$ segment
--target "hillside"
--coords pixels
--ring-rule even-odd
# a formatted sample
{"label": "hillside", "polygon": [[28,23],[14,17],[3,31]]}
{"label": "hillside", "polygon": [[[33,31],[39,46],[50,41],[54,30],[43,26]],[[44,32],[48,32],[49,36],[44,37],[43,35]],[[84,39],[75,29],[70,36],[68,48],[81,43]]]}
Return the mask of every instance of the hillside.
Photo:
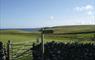
{"label": "hillside", "polygon": [[[95,27],[94,29],[95,25],[81,25],[79,26],[62,26],[48,27],[45,29],[50,29],[54,31],[54,33],[52,34],[46,34],[44,38],[46,43],[47,42],[48,42],[53,40],[59,42],[59,41],[66,42],[77,41],[84,42],[84,44],[87,40],[87,42],[91,41],[93,43],[92,39],[93,41],[93,37],[95,37]],[[20,42],[18,41],[22,42],[22,41],[24,42],[29,41],[27,42],[32,42],[36,41],[37,38],[40,38],[40,34],[39,30],[40,28],[35,32],[33,32],[36,30],[34,29],[33,28],[34,31],[30,31],[33,30],[31,29],[27,28],[29,29],[23,29],[25,30],[21,29],[1,29],[0,32],[0,41],[7,42],[8,40],[12,40],[14,42]],[[75,34],[76,33],[80,33],[81,32],[93,32],[93,35],[92,33],[90,34],[91,33],[87,34]],[[67,34],[70,33],[74,33],[73,35],[71,34]],[[67,35],[64,35],[65,34]]]}
{"label": "hillside", "polygon": [[[52,27],[48,27],[45,29],[50,29],[54,31],[54,33],[73,33],[86,32],[95,32],[95,25],[77,25],[73,26],[58,26]],[[41,28],[26,28],[22,29],[0,29],[0,33],[38,33],[40,29]]]}
{"label": "hillside", "polygon": [[52,28],[54,31],[54,33],[72,33],[85,32],[95,32],[95,25],[77,25],[75,26],[57,26]]}

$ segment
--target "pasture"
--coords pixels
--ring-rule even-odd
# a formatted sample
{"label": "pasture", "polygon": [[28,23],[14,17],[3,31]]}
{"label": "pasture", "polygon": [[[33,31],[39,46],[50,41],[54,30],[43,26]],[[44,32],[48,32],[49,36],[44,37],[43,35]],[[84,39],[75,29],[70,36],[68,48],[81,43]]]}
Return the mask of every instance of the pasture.
{"label": "pasture", "polygon": [[[72,43],[76,42],[85,44],[90,43],[91,43],[95,44],[95,27],[94,29],[95,25],[90,25],[92,26],[88,25],[86,26],[66,26],[68,27],[64,26],[56,27],[48,28],[51,29],[55,32],[52,34],[45,34],[44,37],[44,43],[54,41],[58,42],[62,42],[66,44],[67,43]],[[19,43],[17,44],[22,43],[25,45],[20,45],[16,47],[14,45],[15,50],[14,48],[14,54],[19,54],[25,51],[26,50],[21,50],[23,49],[27,49],[31,47],[32,47],[33,42],[34,43],[38,42],[37,41],[38,38],[40,41],[40,32],[34,32],[26,31],[15,29],[10,29],[12,30],[9,29],[7,30],[0,30],[0,41],[2,41],[5,45],[5,47],[8,40],[12,41],[12,43]],[[31,55],[25,55],[21,57],[18,59],[14,59],[17,60],[31,60],[31,58],[32,60]],[[80,32],[92,32],[94,33],[84,34],[67,34],[70,33],[79,33]],[[26,46],[28,47],[24,46],[28,44],[30,44],[31,46]]]}

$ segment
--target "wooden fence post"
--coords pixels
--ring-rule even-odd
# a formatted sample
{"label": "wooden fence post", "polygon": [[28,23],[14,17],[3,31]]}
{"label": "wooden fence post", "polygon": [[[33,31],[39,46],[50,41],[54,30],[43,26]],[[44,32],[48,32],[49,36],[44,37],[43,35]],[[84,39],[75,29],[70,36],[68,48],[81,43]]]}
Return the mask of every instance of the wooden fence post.
{"label": "wooden fence post", "polygon": [[7,55],[6,59],[9,60],[10,60],[10,39],[7,43]]}
{"label": "wooden fence post", "polygon": [[42,28],[41,31],[41,44],[42,56],[42,60],[44,60],[44,32],[43,34],[44,28]]}

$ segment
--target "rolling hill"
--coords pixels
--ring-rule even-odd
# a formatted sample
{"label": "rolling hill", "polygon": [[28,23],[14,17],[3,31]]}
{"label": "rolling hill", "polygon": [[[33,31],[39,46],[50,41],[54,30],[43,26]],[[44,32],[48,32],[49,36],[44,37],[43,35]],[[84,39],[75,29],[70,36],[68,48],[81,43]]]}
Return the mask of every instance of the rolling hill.
{"label": "rolling hill", "polygon": [[[45,29],[50,29],[54,31],[54,33],[72,33],[85,32],[95,32],[95,25],[74,25],[72,26],[60,26],[48,27]],[[40,28],[20,28],[22,29],[18,28],[20,29],[0,29],[0,33],[28,33],[39,32]]]}

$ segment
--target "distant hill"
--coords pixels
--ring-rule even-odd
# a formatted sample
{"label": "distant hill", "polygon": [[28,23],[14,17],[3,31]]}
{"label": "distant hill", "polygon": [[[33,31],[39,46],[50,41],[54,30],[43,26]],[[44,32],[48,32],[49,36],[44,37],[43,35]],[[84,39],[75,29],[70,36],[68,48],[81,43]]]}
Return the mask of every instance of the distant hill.
{"label": "distant hill", "polygon": [[[53,33],[72,33],[85,32],[95,32],[95,25],[75,25],[71,26],[58,26],[50,27],[46,27],[46,29],[51,29],[55,32]],[[20,28],[22,29],[18,28],[20,29],[0,29],[0,33],[10,33],[8,32],[13,33],[26,33],[37,32],[41,29],[39,28]]]}
{"label": "distant hill", "polygon": [[0,34],[1,32],[6,33],[10,33],[8,32],[13,33],[26,33],[35,32],[39,32],[37,31],[41,28],[17,28],[15,29],[0,29]]}
{"label": "distant hill", "polygon": [[77,25],[73,26],[56,26],[51,28],[53,29],[55,33],[70,33],[83,32],[89,32],[94,31],[95,33],[95,25]]}

